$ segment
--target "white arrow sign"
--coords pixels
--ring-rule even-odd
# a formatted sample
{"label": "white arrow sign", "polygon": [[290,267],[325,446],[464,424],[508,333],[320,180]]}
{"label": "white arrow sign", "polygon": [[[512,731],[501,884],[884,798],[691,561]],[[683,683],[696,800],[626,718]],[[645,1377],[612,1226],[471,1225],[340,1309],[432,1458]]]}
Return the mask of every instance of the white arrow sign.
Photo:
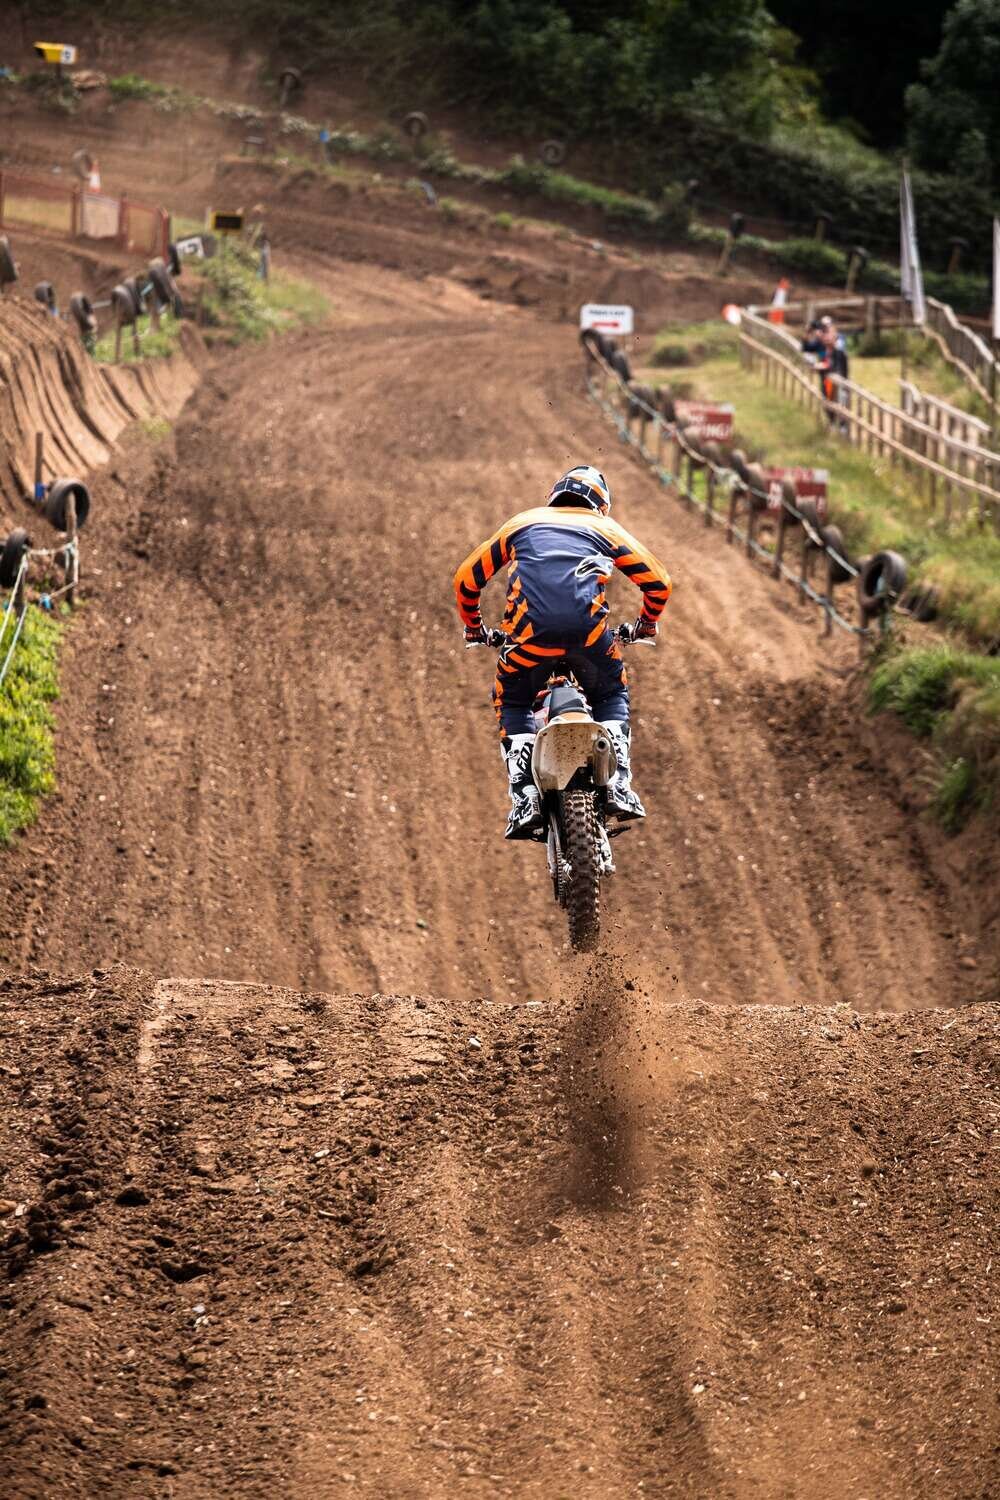
{"label": "white arrow sign", "polygon": [[610,305],[588,304],[581,307],[580,320],[581,329],[593,328],[610,335],[628,335],[634,332],[634,321],[633,308],[628,305]]}

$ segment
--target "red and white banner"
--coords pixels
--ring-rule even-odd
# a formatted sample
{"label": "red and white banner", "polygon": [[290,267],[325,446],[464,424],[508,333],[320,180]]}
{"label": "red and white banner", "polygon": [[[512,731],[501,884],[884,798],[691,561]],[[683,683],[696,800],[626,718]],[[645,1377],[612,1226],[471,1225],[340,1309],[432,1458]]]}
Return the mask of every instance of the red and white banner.
{"label": "red and white banner", "polygon": [[807,498],[815,500],[818,517],[824,523],[827,516],[828,470],[797,467],[763,467],[762,471],[768,486],[768,508],[773,511],[780,510],[782,503],[782,482],[787,479],[794,485],[797,498],[801,500]]}
{"label": "red and white banner", "polygon": [[676,400],[675,407],[678,423],[706,441],[727,442],[731,440],[734,427],[734,409],[733,405],[682,400]]}

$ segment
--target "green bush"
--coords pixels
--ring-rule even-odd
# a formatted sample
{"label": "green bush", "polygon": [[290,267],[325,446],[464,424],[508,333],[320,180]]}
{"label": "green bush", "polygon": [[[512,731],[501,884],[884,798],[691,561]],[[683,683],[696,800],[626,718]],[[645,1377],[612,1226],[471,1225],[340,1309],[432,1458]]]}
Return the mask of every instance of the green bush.
{"label": "green bush", "polygon": [[203,305],[212,322],[229,328],[235,341],[262,341],[280,326],[280,320],[266,301],[264,285],[257,272],[257,256],[249,245],[236,239],[224,244],[218,255],[202,263],[200,268],[207,282],[206,296]]}
{"label": "green bush", "polygon": [[[689,111],[677,111],[664,118],[660,129],[645,134],[642,152],[618,152],[612,157],[624,181],[650,192],[662,179],[679,176],[678,162],[684,162],[683,172],[698,175],[702,201],[722,195],[751,214],[755,208],[811,230],[818,209],[833,216],[832,237],[841,246],[861,244],[875,254],[894,252],[898,244],[898,167],[892,160],[845,151],[820,151],[808,134],[784,133],[780,139],[763,141]],[[951,236],[964,236],[981,265],[989,264],[993,202],[986,189],[973,187],[962,177],[913,171],[912,180],[921,248],[926,268],[948,264]]]}
{"label": "green bush", "polygon": [[552,203],[572,205],[597,211],[609,227],[654,235],[658,238],[683,238],[689,229],[690,213],[681,188],[671,185],[662,191],[659,202],[598,185],[537,163],[526,162],[522,156],[515,154],[507,168],[495,174],[481,174],[481,180],[522,196],[535,196]]}
{"label": "green bush", "polygon": [[[50,702],[58,696],[57,646],[61,632],[59,624],[50,616],[31,605],[4,682],[0,687],[0,844],[6,844],[17,830],[35,819],[39,798],[53,789],[55,759]],[[11,639],[10,627],[0,646],[0,666],[6,656]]]}
{"label": "green bush", "polygon": [[119,102],[131,99],[151,99],[166,95],[169,91],[165,86],[154,83],[132,72],[108,80],[107,88],[114,101]]}
{"label": "green bush", "polygon": [[932,741],[938,753],[939,766],[934,804],[941,820],[953,831],[961,827],[974,810],[992,807],[1000,780],[1000,659],[960,650],[947,643],[935,646],[891,651],[877,664],[869,683],[869,703],[874,711],[893,711],[915,735]]}

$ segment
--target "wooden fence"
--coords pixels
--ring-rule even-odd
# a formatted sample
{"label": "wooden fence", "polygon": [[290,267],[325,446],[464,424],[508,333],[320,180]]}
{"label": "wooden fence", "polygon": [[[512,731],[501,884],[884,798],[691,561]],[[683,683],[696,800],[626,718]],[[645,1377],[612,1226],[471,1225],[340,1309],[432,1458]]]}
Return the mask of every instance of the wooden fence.
{"label": "wooden fence", "polygon": [[933,298],[926,298],[927,320],[926,331],[935,339],[945,356],[956,368],[969,385],[987,402],[992,402],[996,394],[996,357],[984,338],[972,329],[959,321],[951,307]]}
{"label": "wooden fence", "polygon": [[769,384],[807,407],[857,447],[901,467],[921,491],[932,513],[941,513],[946,521],[975,515],[981,525],[991,525],[1000,532],[1000,455],[965,437],[959,437],[882,400],[854,382],[833,376],[834,399],[825,398],[818,374],[801,351],[798,340],[785,329],[751,312],[744,312],[739,331],[740,358],[745,367],[760,371]]}

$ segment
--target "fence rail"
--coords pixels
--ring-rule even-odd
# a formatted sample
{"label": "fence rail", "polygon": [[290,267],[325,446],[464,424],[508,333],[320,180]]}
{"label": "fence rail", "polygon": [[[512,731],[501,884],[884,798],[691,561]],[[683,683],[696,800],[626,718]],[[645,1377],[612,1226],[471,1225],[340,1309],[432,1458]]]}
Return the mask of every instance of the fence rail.
{"label": "fence rail", "polygon": [[766,380],[786,395],[803,403],[860,449],[902,467],[917,483],[932,512],[940,512],[947,522],[975,514],[981,525],[991,524],[1000,533],[1000,454],[934,426],[917,415],[891,405],[850,380],[832,376],[835,398],[828,400],[819,385],[816,373],[789,332],[752,313],[744,312],[739,331],[740,358],[745,367],[761,370]]}
{"label": "fence rail", "polygon": [[997,367],[996,357],[984,339],[971,328],[959,321],[951,307],[929,296],[926,300],[927,312],[927,328],[936,339],[945,355],[977,393],[986,401],[992,402],[996,393]]}
{"label": "fence rail", "polygon": [[60,183],[4,167],[0,172],[0,229],[20,228],[69,239],[86,238],[113,241],[120,249],[149,256],[167,256],[170,237],[170,216],[165,209],[130,199],[127,195],[116,196],[92,191],[81,183],[74,184]]}

